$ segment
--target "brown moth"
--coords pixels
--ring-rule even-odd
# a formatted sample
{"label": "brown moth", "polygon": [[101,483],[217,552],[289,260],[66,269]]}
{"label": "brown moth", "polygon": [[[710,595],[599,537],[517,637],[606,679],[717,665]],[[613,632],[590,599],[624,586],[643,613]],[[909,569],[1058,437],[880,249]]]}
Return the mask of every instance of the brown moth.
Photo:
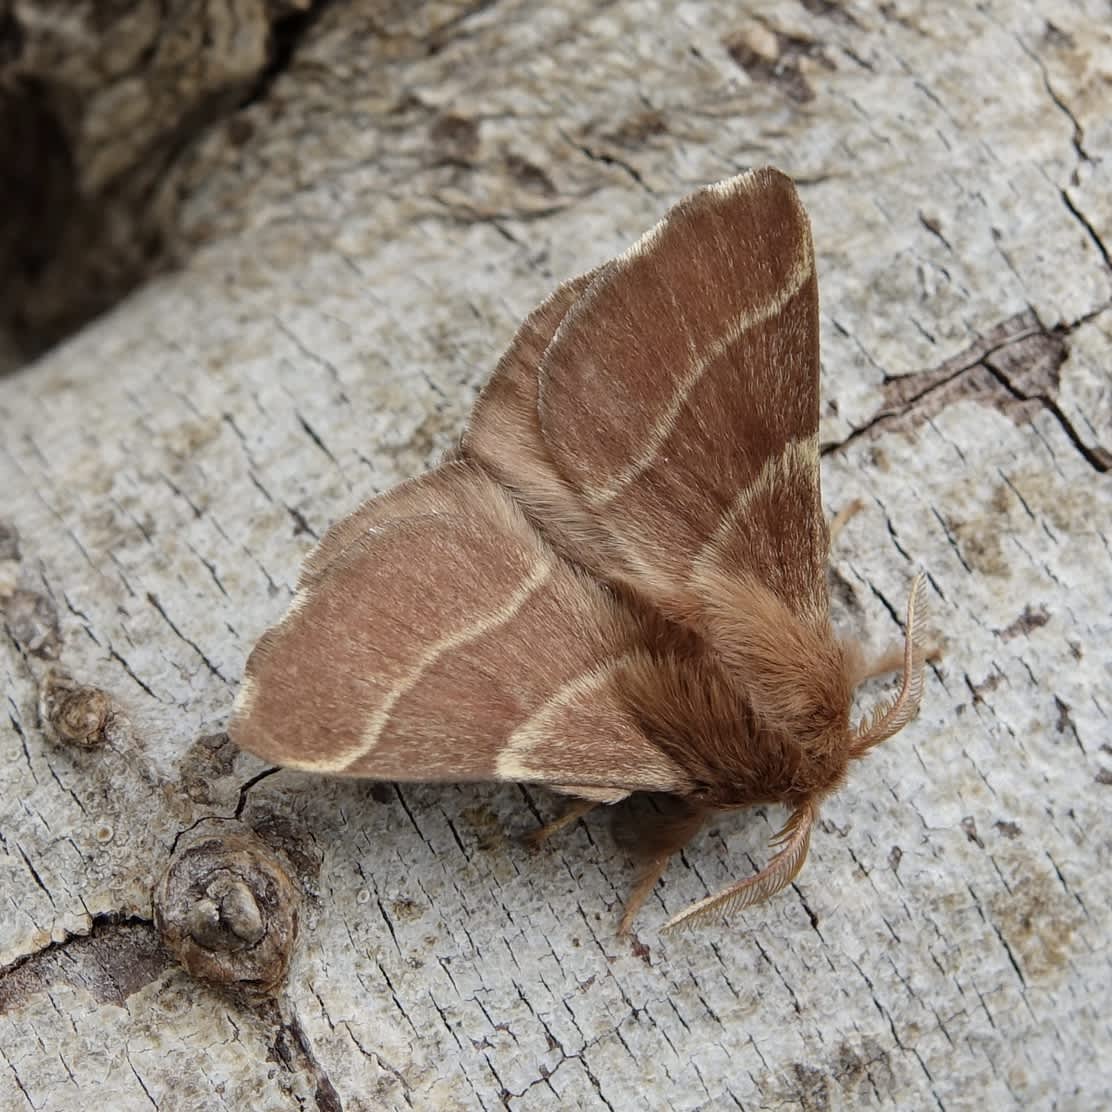
{"label": "brown moth", "polygon": [[[921,576],[911,586],[903,652],[868,663],[859,644],[837,638],[831,626],[825,573],[830,537],[820,498],[818,300],[809,223],[790,179],[766,167],[689,195],[622,256],[560,287],[527,318],[481,394],[457,450],[440,467],[368,501],[331,528],[305,561],[292,606],[251,652],[229,732],[238,745],[270,761],[298,769],[392,781],[512,781],[543,785],[580,801],[542,837],[591,808],[642,791],[675,796],[678,812],[645,833],[645,865],[620,924],[624,931],[675,853],[714,811],[778,802],[791,811],[763,870],[695,903],[668,921],[670,927],[755,904],[787,886],[802,866],[821,800],[844,781],[848,764],[897,731],[914,716],[922,693]],[[850,721],[854,688],[868,676],[902,668],[900,690],[855,726]]]}

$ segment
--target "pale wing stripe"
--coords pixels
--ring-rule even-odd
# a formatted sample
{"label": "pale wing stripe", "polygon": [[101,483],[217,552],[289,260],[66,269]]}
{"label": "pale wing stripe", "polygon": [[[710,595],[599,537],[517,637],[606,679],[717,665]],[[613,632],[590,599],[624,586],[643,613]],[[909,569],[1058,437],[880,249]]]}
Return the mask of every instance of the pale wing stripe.
{"label": "pale wing stripe", "polygon": [[536,775],[544,775],[546,770],[528,767],[524,759],[532,748],[544,739],[552,719],[556,713],[581,697],[597,691],[608,682],[627,657],[621,657],[578,675],[566,683],[513,732],[499,753],[496,766],[499,779],[524,780]]}
{"label": "pale wing stripe", "polygon": [[[528,762],[529,755],[536,746],[552,739],[552,724],[561,710],[598,691],[615,676],[617,672],[634,659],[633,654],[626,654],[610,660],[568,681],[512,733],[500,752],[496,764],[498,778],[508,780],[556,780],[557,776],[567,776],[569,769],[557,770]],[[649,784],[649,772],[658,772],[657,782],[662,791],[674,784],[676,769],[662,756],[657,768],[652,768],[651,754],[647,750],[636,772],[640,787]],[[573,751],[577,738],[561,738]]]}
{"label": "pale wing stripe", "polygon": [[358,744],[351,749],[312,760],[291,760],[283,762],[290,767],[321,772],[341,772],[370,753],[378,742],[398,701],[415,687],[425,673],[444,655],[511,621],[522,609],[531,597],[549,580],[555,568],[552,561],[541,558],[525,581],[501,607],[476,619],[473,623],[434,642],[416,659],[406,674],[397,681],[367,722]]}
{"label": "pale wing stripe", "polygon": [[[760,171],[751,169],[727,179],[705,186],[690,196],[692,203],[702,195],[713,195],[723,200],[751,189]],[[613,260],[616,265],[648,254],[655,246],[673,219],[671,213],[660,220],[643,234],[621,254]]]}
{"label": "pale wing stripe", "polygon": [[712,570],[712,565],[737,522],[755,498],[772,490],[778,480],[784,482],[797,473],[817,473],[819,458],[818,431],[816,433],[788,442],[780,454],[767,460],[755,480],[739,491],[708,540],[702,546],[692,562],[690,580]]}
{"label": "pale wing stripe", "polygon": [[652,465],[672,430],[691,393],[697,386],[708,368],[728,350],[751,328],[768,320],[780,311],[802,287],[812,273],[813,261],[805,240],[802,253],[796,260],[784,284],[775,295],[751,311],[742,313],[728,325],[722,336],[712,343],[703,356],[695,360],[680,381],[671,401],[658,422],[646,435],[642,451],[635,457],[606,485],[584,490],[584,495],[594,508],[603,508],[619,496],[626,487]]}
{"label": "pale wing stripe", "polygon": [[551,790],[595,803],[610,804],[616,803],[628,797],[630,792],[621,788],[601,787],[592,785],[554,784],[546,782],[546,786]]}

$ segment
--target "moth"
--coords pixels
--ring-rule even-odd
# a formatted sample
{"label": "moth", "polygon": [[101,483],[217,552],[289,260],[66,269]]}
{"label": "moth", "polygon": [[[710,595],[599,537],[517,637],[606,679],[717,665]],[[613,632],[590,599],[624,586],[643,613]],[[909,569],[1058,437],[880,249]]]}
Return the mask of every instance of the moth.
{"label": "moth", "polygon": [[[781,803],[791,812],[765,868],[693,904],[668,921],[669,928],[756,904],[789,885],[804,862],[820,803],[844,781],[849,764],[901,729],[917,711],[923,684],[922,575],[911,586],[902,649],[870,661],[860,644],[833,631],[825,577],[831,535],[820,497],[818,298],[809,222],[790,179],[765,167],[694,192],[622,255],[560,287],[525,320],[478,398],[457,448],[437,468],[371,499],[331,528],[305,560],[290,609],[251,652],[229,730],[236,744],[272,762],[302,770],[391,781],[511,781],[543,786],[576,799],[566,814],[538,832],[541,839],[598,804],[612,804],[635,792],[665,793],[676,805],[644,834],[643,866],[618,929],[625,931],[675,854],[714,811]],[[851,723],[854,690],[866,677],[898,669],[899,689],[856,724]]]}

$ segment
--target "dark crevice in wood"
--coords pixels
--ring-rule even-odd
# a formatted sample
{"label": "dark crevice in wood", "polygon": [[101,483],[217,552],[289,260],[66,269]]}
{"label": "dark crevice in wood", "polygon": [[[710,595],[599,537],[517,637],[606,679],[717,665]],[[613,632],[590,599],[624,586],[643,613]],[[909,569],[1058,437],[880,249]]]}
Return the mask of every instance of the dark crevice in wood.
{"label": "dark crevice in wood", "polygon": [[304,1076],[313,1090],[313,1098],[318,1112],[343,1112],[343,1104],[335,1086],[313,1052],[312,1046],[296,1012],[285,1002],[267,1000],[259,1005],[257,1013],[262,1020],[274,1028],[274,1034],[267,1057],[290,1073]]}
{"label": "dark crevice in wood", "polygon": [[141,917],[113,911],[92,915],[87,932],[70,934],[31,953],[22,955],[0,970],[0,1016],[17,1007],[35,993],[45,991],[53,984],[64,983],[83,987],[98,1000],[120,1005],[131,995],[159,975],[170,963],[170,957],[163,951],[152,921]]}
{"label": "dark crevice in wood", "polygon": [[238,107],[242,108],[265,100],[276,81],[291,67],[298,47],[319,21],[326,10],[334,4],[336,0],[317,0],[305,10],[292,13],[277,20],[271,28],[270,61],[260,75],[255,85]]}
{"label": "dark crevice in wood", "polygon": [[823,456],[839,451],[860,439],[886,430],[917,427],[958,401],[972,400],[995,408],[1015,419],[1027,419],[1037,408],[1050,412],[1068,440],[1094,471],[1104,474],[1112,468],[1112,451],[1099,444],[1086,444],[1058,402],[1059,372],[1069,353],[1068,338],[1073,331],[1100,313],[1093,313],[1075,322],[1046,329],[1032,309],[1003,321],[963,352],[935,368],[903,376],[885,378],[881,385],[883,403],[877,413],[843,439],[822,445]]}
{"label": "dark crevice in wood", "polygon": [[[151,138],[116,175],[85,192],[81,187],[83,168],[75,163],[74,137],[81,134],[85,101],[50,71],[34,72],[35,44],[15,13],[0,12],[0,213],[0,321],[6,364],[30,361],[112,307],[144,281],[174,264],[166,239],[182,199],[163,187],[174,168],[205,134],[246,107],[266,97],[273,83],[291,66],[298,46],[333,0],[319,0],[307,10],[283,16],[271,26],[268,64],[247,88],[232,79],[196,94],[195,102],[175,105],[181,116]],[[158,80],[143,69],[151,63],[150,50],[136,60],[135,80]],[[84,48],[91,52],[106,49],[91,37]],[[249,138],[252,126],[243,118],[241,131]]]}

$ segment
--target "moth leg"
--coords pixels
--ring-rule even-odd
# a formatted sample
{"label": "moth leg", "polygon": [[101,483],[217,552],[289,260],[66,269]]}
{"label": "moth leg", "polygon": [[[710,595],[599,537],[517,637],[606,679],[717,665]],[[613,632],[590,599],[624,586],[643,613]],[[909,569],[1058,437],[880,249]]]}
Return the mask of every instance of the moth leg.
{"label": "moth leg", "polygon": [[650,859],[645,863],[627,899],[624,911],[618,927],[617,935],[625,935],[629,933],[633,921],[637,914],[663,874],[671,857],[671,852]]}
{"label": "moth leg", "polygon": [[620,840],[627,842],[641,862],[641,868],[628,898],[618,929],[618,935],[628,934],[636,915],[659,881],[673,855],[683,849],[701,828],[707,813],[705,809],[686,800],[671,798],[662,801],[663,813],[658,813],[648,820],[642,819],[635,830],[626,830]]}
{"label": "moth leg", "polygon": [[596,801],[581,799],[573,801],[562,815],[527,835],[525,840],[534,848],[539,848],[554,834],[577,821],[598,805]]}
{"label": "moth leg", "polygon": [[830,523],[829,528],[830,543],[833,544],[837,537],[848,522],[865,507],[862,499],[856,498],[844,506],[835,514]]}
{"label": "moth leg", "polygon": [[858,683],[869,679],[902,670],[904,658],[904,648],[900,645],[893,645],[878,656],[865,662]]}

